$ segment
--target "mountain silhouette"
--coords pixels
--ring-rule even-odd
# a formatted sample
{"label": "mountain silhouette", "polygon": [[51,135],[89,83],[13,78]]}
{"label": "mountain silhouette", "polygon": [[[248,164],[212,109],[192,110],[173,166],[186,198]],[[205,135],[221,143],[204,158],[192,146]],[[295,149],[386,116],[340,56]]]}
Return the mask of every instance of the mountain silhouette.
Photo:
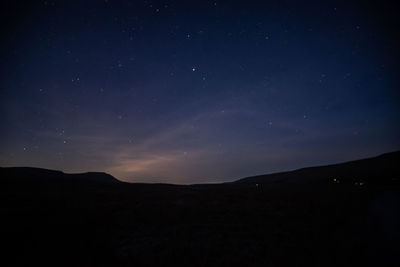
{"label": "mountain silhouette", "polygon": [[2,217],[0,232],[3,245],[2,262],[9,266],[209,266],[399,266],[400,216],[399,151],[372,158],[332,165],[307,168],[293,171],[245,178],[231,183],[187,185],[129,183],[119,181],[109,174],[92,172],[79,174],[68,174],[58,171],[35,168],[0,168],[0,210]]}
{"label": "mountain silhouette", "polygon": [[398,179],[400,176],[400,169],[399,165],[400,161],[400,151],[388,153],[376,157],[358,160],[342,163],[324,166],[304,168],[292,171],[261,175],[249,177],[237,180],[236,183],[251,184],[263,184],[271,186],[275,184],[289,183],[294,184],[310,183],[314,182],[325,183],[328,181],[332,181],[340,183],[348,183],[352,184],[356,183],[371,184],[387,184],[398,183]]}
{"label": "mountain silhouette", "polygon": [[59,171],[40,168],[26,167],[11,167],[5,168],[0,168],[0,172],[2,179],[9,179],[18,180],[26,182],[30,180],[37,182],[45,181],[49,182],[66,181],[82,181],[105,182],[118,182],[120,181],[109,174],[102,172],[96,172],[76,173],[72,174],[66,173]]}

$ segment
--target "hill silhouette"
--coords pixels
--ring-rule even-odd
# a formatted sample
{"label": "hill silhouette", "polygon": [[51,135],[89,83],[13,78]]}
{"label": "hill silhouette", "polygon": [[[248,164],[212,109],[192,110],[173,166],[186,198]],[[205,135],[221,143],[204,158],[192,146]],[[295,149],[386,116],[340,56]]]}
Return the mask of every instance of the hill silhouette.
{"label": "hill silhouette", "polygon": [[232,183],[193,185],[141,184],[120,182],[112,176],[102,173],[67,174],[57,171],[33,168],[0,168],[0,210],[2,214],[2,225],[0,232],[4,244],[2,261],[8,266],[24,266],[29,265],[56,266],[398,266],[400,262],[398,255],[400,240],[399,226],[400,192],[398,163],[399,151],[374,158],[327,166],[308,168],[288,172],[245,178]]}
{"label": "hill silhouette", "polygon": [[379,184],[389,184],[396,183],[398,178],[400,177],[400,168],[398,164],[400,163],[400,151],[388,153],[376,157],[336,164],[323,166],[304,168],[292,171],[255,176],[239,179],[236,183],[252,184],[257,183],[270,185],[284,183],[292,183],[297,184],[315,182],[320,182],[324,183],[330,180],[336,179],[335,181],[342,183],[355,183],[357,182]]}
{"label": "hill silhouette", "polygon": [[40,168],[26,167],[10,167],[6,168],[0,168],[0,172],[2,175],[3,179],[8,179],[19,180],[25,182],[28,180],[33,180],[37,182],[44,181],[64,181],[62,180],[71,181],[75,181],[73,180],[82,181],[105,182],[118,182],[120,181],[109,174],[102,172],[96,172],[76,173],[72,174],[66,173],[59,171]]}

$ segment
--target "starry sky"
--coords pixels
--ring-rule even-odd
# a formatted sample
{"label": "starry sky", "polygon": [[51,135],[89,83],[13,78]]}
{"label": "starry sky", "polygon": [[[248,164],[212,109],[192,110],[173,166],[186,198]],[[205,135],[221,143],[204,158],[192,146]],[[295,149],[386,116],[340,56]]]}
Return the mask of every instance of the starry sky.
{"label": "starry sky", "polygon": [[49,1],[2,1],[1,16],[2,30],[0,76],[0,162],[1,166],[29,166],[56,169],[68,172],[105,171],[121,180],[133,182],[204,183],[230,181],[247,176],[357,159],[400,149],[399,108],[399,42],[395,9],[389,2],[361,1],[157,1]]}

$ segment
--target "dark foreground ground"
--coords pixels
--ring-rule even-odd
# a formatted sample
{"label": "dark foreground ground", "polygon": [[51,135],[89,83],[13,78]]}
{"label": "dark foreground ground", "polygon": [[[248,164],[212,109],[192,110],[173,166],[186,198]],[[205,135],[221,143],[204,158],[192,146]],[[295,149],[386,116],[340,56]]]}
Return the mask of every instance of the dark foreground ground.
{"label": "dark foreground ground", "polygon": [[231,184],[179,186],[156,184],[129,184],[118,182],[103,174],[88,174],[77,176],[37,169],[19,169],[1,168],[0,190],[1,234],[2,249],[1,265],[50,266],[400,266],[400,234],[399,230],[400,188],[396,175],[392,170],[385,171],[382,176],[359,185],[359,180],[334,182],[330,176],[311,181],[302,176],[304,183],[286,181],[272,184],[265,183],[258,186],[250,180]]}

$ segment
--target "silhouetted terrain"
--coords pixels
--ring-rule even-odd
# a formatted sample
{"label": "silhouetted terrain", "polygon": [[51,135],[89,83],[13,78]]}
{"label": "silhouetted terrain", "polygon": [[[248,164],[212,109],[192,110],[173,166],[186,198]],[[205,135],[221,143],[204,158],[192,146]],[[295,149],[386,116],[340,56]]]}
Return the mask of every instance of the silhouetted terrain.
{"label": "silhouetted terrain", "polygon": [[348,183],[353,184],[356,182],[361,182],[371,184],[387,185],[389,184],[396,183],[398,178],[400,177],[400,168],[398,165],[400,162],[400,152],[393,152],[391,153],[387,153],[377,157],[337,164],[324,166],[305,168],[293,171],[264,175],[250,177],[241,179],[235,182],[248,184],[261,183],[270,185],[277,184],[293,184],[316,183],[326,183],[327,180],[337,179],[339,183]]}
{"label": "silhouetted terrain", "polygon": [[231,183],[207,185],[132,184],[120,182],[108,174],[101,173],[67,174],[57,171],[32,168],[1,168],[0,188],[1,196],[0,211],[2,215],[1,240],[5,246],[2,250],[2,266],[28,265],[62,266],[399,266],[400,236],[399,228],[400,192],[400,152],[394,152],[374,158],[334,165],[302,169],[295,171],[247,178]]}

